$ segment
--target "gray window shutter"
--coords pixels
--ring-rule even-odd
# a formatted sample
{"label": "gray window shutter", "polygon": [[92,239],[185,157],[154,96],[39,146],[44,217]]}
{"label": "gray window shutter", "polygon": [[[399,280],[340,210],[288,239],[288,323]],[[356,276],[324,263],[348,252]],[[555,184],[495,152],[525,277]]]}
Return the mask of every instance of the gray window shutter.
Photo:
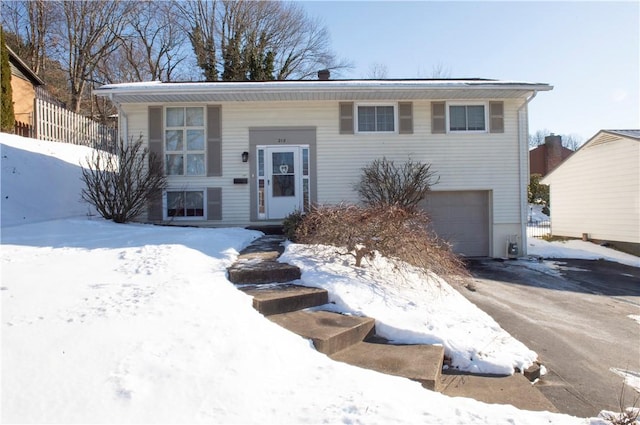
{"label": "gray window shutter", "polygon": [[156,155],[162,162],[163,144],[163,110],[162,106],[148,106],[148,123],[149,145],[148,147],[150,155]]}
{"label": "gray window shutter", "polygon": [[207,176],[222,176],[222,150],[221,127],[221,106],[216,105],[214,106],[207,106]]}
{"label": "gray window shutter", "polygon": [[446,106],[445,102],[431,102],[431,112],[432,116],[431,123],[432,123],[431,130],[432,133],[446,133]]}
{"label": "gray window shutter", "polygon": [[217,187],[215,188],[207,188],[207,220],[222,220],[222,188]]}
{"label": "gray window shutter", "polygon": [[490,118],[490,133],[504,133],[504,103],[501,101],[497,101],[493,102],[489,102]]}
{"label": "gray window shutter", "polygon": [[[163,163],[163,106],[148,106],[148,125],[149,159],[150,161],[152,156],[156,156]],[[148,220],[153,221],[160,221],[163,219],[162,202],[162,192],[159,191],[151,197],[148,204]]]}
{"label": "gray window shutter", "polygon": [[152,195],[149,200],[148,204],[148,208],[147,212],[149,221],[163,221],[163,212],[162,191],[158,191]]}
{"label": "gray window shutter", "polygon": [[399,134],[412,134],[413,132],[412,102],[401,102],[398,104],[399,114],[398,112],[399,122]]}
{"label": "gray window shutter", "polygon": [[353,102],[340,102],[339,107],[339,116],[340,114],[339,123],[339,134],[354,134],[354,106]]}

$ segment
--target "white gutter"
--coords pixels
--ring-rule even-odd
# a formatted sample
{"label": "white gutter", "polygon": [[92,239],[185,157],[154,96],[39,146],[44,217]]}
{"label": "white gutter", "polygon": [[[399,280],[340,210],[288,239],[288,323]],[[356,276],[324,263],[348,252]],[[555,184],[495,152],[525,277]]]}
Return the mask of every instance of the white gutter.
{"label": "white gutter", "polygon": [[[528,156],[528,149],[523,153],[522,129],[520,127],[521,114],[524,108],[527,108],[529,103],[536,97],[538,92],[534,90],[531,96],[527,98],[523,104],[518,109],[519,153],[519,165],[520,207],[522,240],[521,242],[520,255],[523,256],[527,254],[527,224],[528,220],[527,199],[526,195],[529,177],[529,162],[528,157],[523,159],[523,155]],[[524,146],[528,147],[528,109],[526,110],[527,118],[525,124],[524,135],[526,144]],[[522,175],[522,164],[524,159],[526,159],[526,174]],[[525,178],[527,182],[525,184]]]}
{"label": "white gutter", "polygon": [[104,96],[110,93],[121,94],[146,94],[165,93],[196,94],[227,93],[241,92],[245,93],[304,92],[315,91],[322,92],[343,91],[394,90],[438,89],[503,90],[525,90],[544,91],[553,89],[548,84],[511,81],[489,80],[378,80],[335,80],[325,81],[310,80],[306,81],[235,82],[201,82],[179,83],[148,82],[132,83],[108,84],[94,90],[94,94]]}

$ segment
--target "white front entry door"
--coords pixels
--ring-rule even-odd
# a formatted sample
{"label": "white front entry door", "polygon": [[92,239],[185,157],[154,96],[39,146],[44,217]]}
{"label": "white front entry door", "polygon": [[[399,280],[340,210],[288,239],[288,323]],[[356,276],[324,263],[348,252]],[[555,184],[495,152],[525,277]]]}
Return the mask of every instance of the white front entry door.
{"label": "white front entry door", "polygon": [[281,219],[298,209],[302,208],[302,180],[300,147],[292,146],[279,146],[277,147],[266,147],[265,151],[267,184],[266,193],[267,219]]}

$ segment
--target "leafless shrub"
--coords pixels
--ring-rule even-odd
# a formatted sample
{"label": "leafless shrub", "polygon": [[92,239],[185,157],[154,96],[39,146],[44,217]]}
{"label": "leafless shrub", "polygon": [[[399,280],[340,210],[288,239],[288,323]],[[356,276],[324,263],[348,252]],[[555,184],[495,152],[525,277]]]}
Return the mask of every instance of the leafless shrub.
{"label": "leafless shrub", "polygon": [[439,178],[431,168],[431,164],[422,163],[418,161],[409,160],[400,165],[396,165],[393,160],[389,160],[384,157],[381,159],[377,159],[362,169],[362,174],[360,180],[355,187],[361,199],[366,205],[375,206],[393,205],[410,210],[416,209],[419,202],[425,198],[431,187],[439,182]]}
{"label": "leafless shrub", "polygon": [[105,151],[95,150],[93,154],[86,158],[86,167],[82,167],[82,179],[86,186],[81,193],[82,199],[95,207],[102,217],[121,223],[130,221],[139,215],[145,207],[150,198],[166,187],[166,180],[161,160],[153,153],[149,153],[147,149],[142,146],[142,138],[126,144],[120,139],[117,156]]}
{"label": "leafless shrub", "polygon": [[301,243],[333,245],[347,250],[346,254],[351,255],[355,258],[357,267],[361,267],[363,258],[373,258],[376,252],[388,258],[400,260],[422,269],[431,271],[441,276],[469,276],[462,261],[453,253],[450,246],[428,229],[429,218],[423,211],[415,209],[407,209],[396,206],[365,207],[344,204],[335,206],[316,206],[306,214],[296,230],[296,240]]}
{"label": "leafless shrub", "polygon": [[601,413],[601,417],[609,422],[613,425],[637,425],[640,421],[640,408],[637,407],[640,400],[640,396],[637,396],[634,401],[632,407],[625,407],[626,402],[625,389],[626,385],[623,380],[621,391],[619,397],[619,405],[620,413],[606,412]]}

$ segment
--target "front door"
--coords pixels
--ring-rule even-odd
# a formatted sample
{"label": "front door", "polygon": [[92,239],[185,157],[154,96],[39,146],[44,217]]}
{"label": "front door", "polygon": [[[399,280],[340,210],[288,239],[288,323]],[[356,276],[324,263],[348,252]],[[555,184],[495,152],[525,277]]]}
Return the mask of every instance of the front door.
{"label": "front door", "polygon": [[266,193],[267,219],[282,219],[302,206],[302,183],[300,161],[300,147],[294,146],[278,146],[276,147],[266,147],[265,151],[267,184]]}

